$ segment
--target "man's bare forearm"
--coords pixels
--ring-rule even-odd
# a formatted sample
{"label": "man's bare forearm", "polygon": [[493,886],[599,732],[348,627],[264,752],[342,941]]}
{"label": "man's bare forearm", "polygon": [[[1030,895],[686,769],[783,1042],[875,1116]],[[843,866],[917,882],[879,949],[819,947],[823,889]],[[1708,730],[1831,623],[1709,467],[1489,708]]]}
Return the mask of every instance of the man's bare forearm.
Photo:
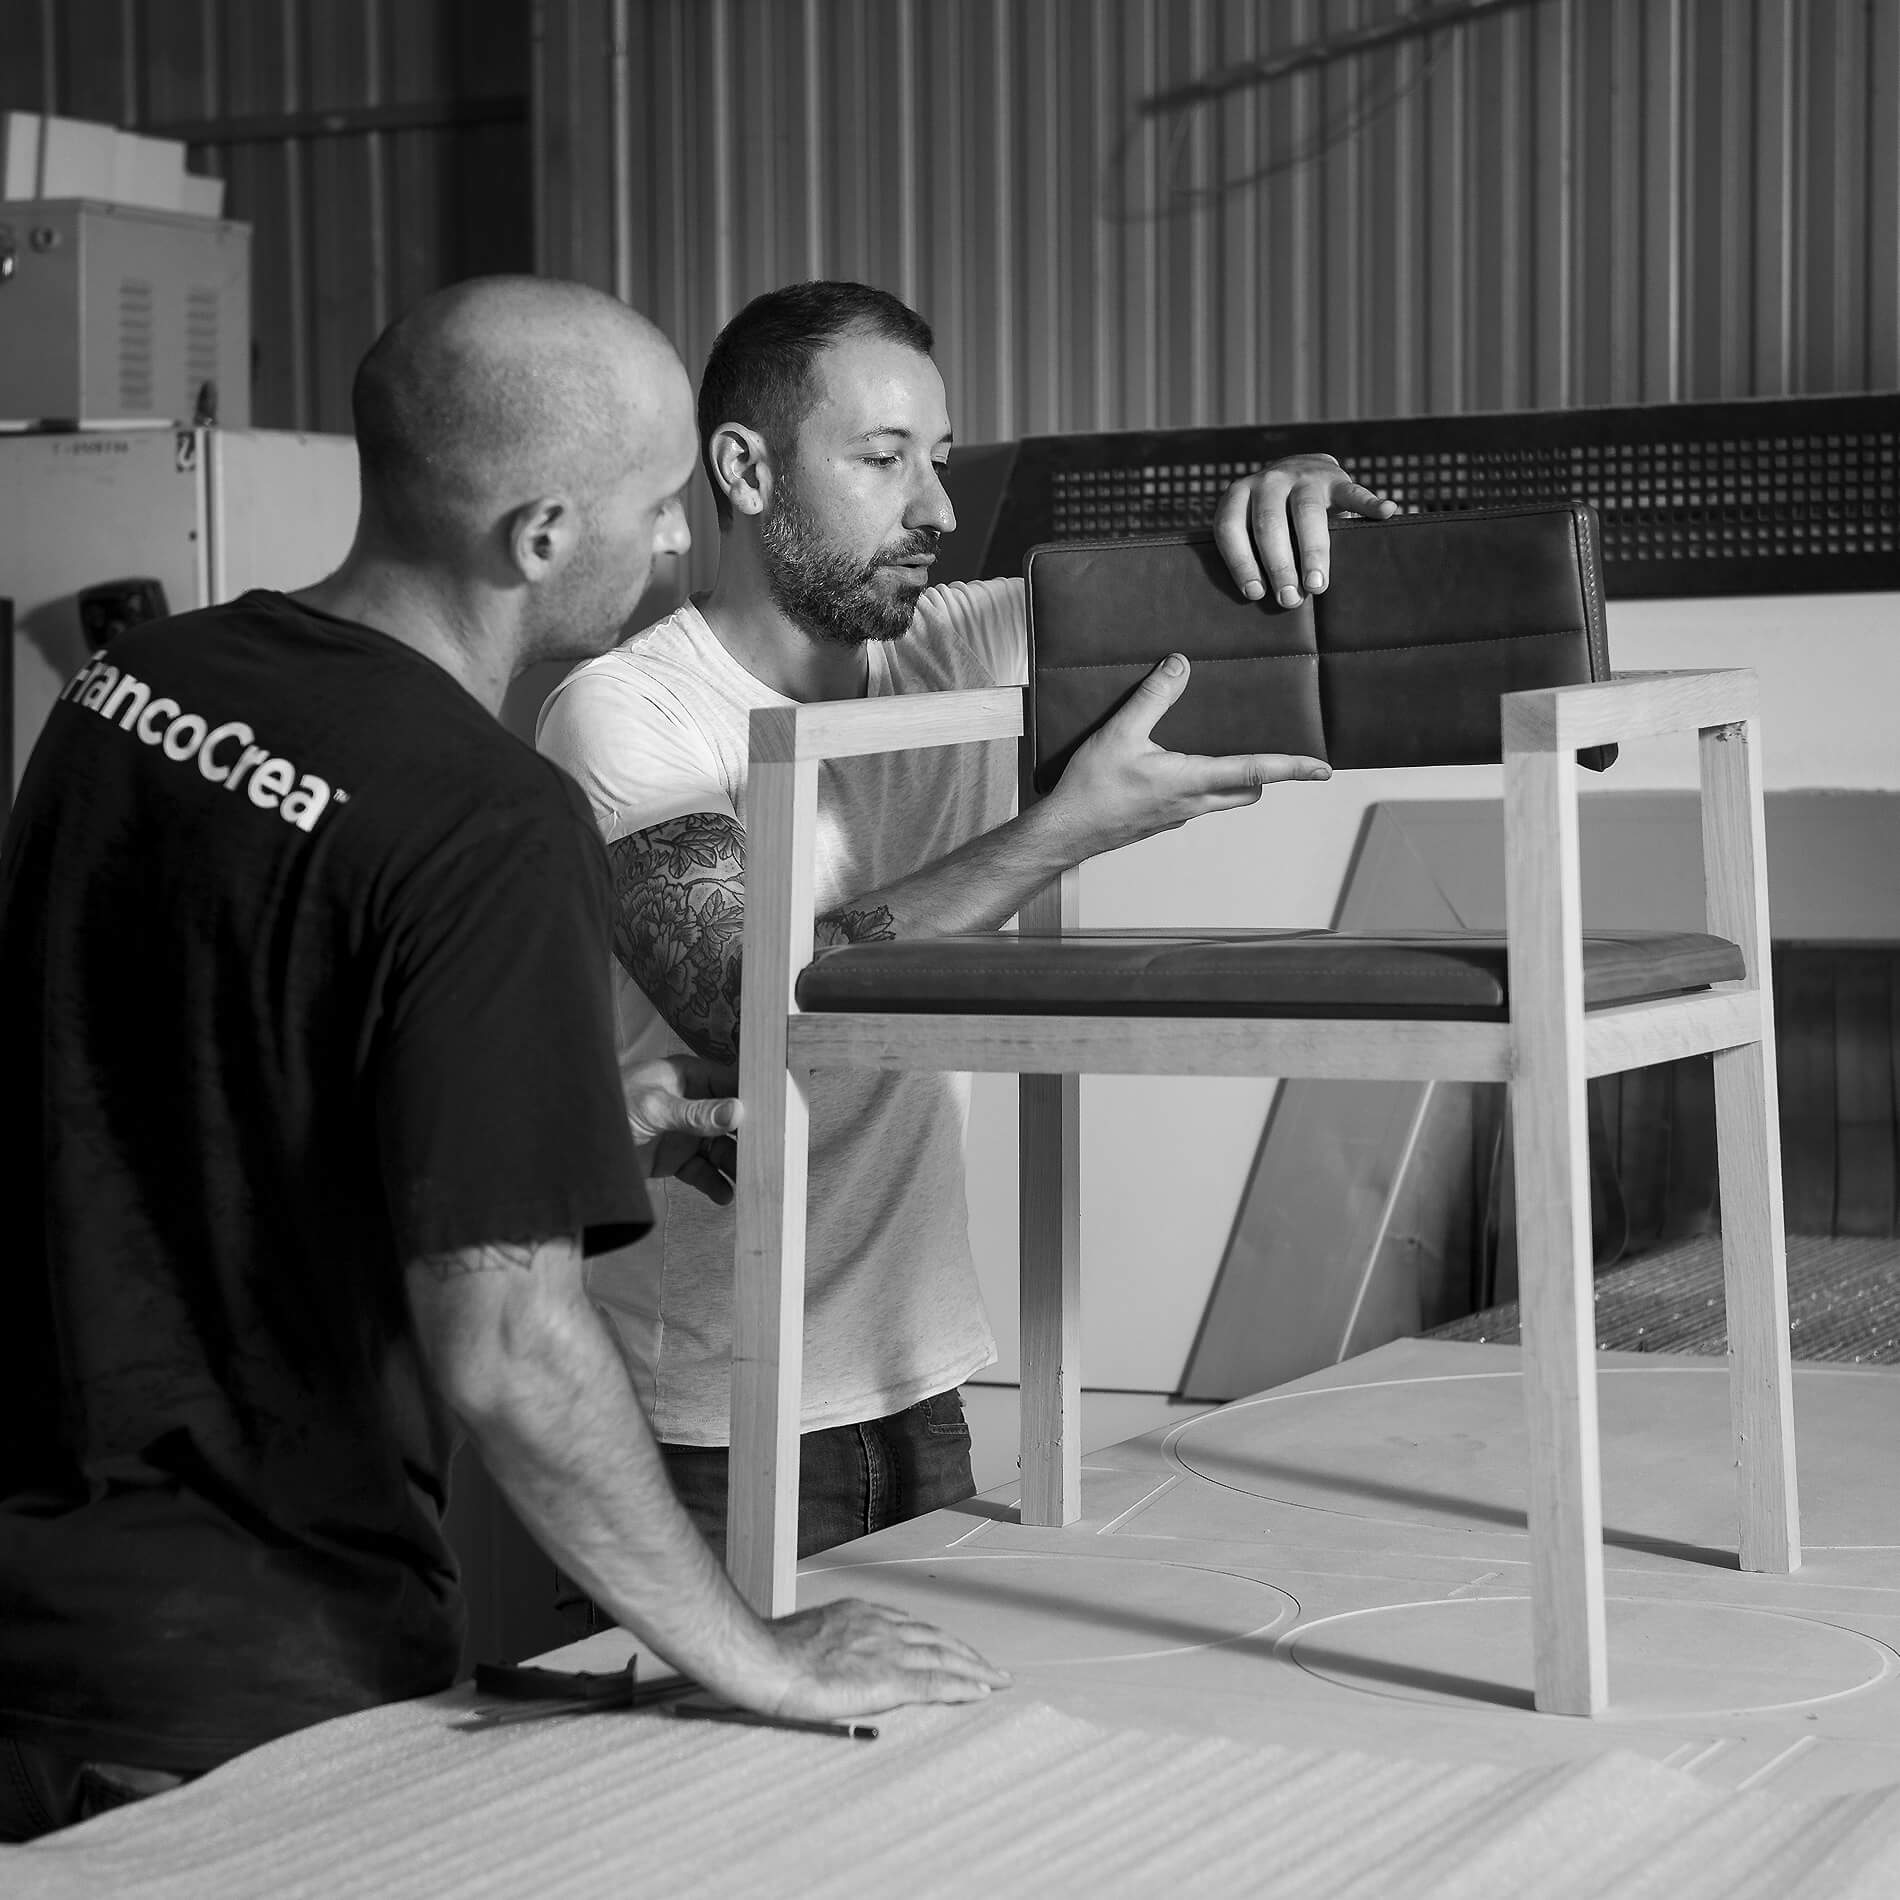
{"label": "man's bare forearm", "polygon": [[[730,815],[695,812],[614,841],[609,848],[617,895],[615,958],[675,1031],[700,1055],[728,1063],[736,1059],[739,1032],[746,850],[743,828]],[[995,929],[1018,910],[1028,897],[1090,853],[1090,840],[1052,798],[889,886],[855,895],[815,919],[814,948],[895,937]]]}
{"label": "man's bare forearm", "polygon": [[784,1694],[786,1674],[765,1627],[740,1598],[679,1505],[619,1354],[581,1287],[579,1253],[570,1240],[531,1246],[497,1246],[438,1257],[410,1269],[411,1298],[433,1370],[494,1477],[529,1530],[595,1601],[669,1662],[721,1694],[768,1709]]}
{"label": "man's bare forearm", "polygon": [[[1029,810],[890,885],[855,894],[817,920],[816,946],[878,938],[994,930],[1051,880],[1089,858],[1206,815],[1255,803],[1268,782],[1329,775],[1324,761],[1272,753],[1208,757],[1173,753],[1152,742],[1152,728],[1188,685],[1188,663],[1176,654],[1151,671],[1109,719],[1079,746],[1052,792]],[[618,893],[615,951],[622,965],[672,1027],[700,1054],[729,1061],[736,1055],[745,900],[745,834],[731,813],[692,813],[617,840],[609,847]]]}
{"label": "man's bare forearm", "polygon": [[[819,946],[825,945],[824,924],[875,910],[890,920],[879,934],[893,938],[996,930],[1032,896],[1091,853],[1080,833],[1052,801],[1045,801],[902,879],[854,898],[820,921]],[[831,941],[863,939],[851,934]]]}
{"label": "man's bare forearm", "polygon": [[[691,1049],[714,1060],[733,1062],[738,1048],[746,863],[745,835],[737,820],[726,814],[693,813],[615,841],[608,849],[618,895],[614,952],[622,967]],[[887,887],[854,895],[815,919],[814,948],[904,936],[993,929],[1013,914],[1029,896],[1086,854],[1086,842],[1051,799]]]}
{"label": "man's bare forearm", "polygon": [[854,1599],[838,1600],[764,1622],[741,1600],[677,1502],[623,1363],[584,1290],[578,1243],[572,1239],[468,1247],[415,1261],[407,1272],[407,1292],[421,1351],[444,1398],[463,1422],[502,1489],[536,1539],[615,1619],[678,1669],[723,1697],[767,1712],[827,1720],[913,1702],[961,1702],[985,1695],[1009,1680],[962,1641],[896,1610]]}

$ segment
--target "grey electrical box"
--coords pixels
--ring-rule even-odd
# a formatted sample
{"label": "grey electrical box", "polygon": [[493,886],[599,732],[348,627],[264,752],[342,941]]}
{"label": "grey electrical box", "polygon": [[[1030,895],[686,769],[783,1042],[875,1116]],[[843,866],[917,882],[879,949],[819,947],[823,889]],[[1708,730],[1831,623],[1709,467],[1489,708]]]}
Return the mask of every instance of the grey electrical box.
{"label": "grey electrical box", "polygon": [[242,429],[250,418],[250,227],[245,224],[79,199],[0,201],[0,421],[212,420]]}

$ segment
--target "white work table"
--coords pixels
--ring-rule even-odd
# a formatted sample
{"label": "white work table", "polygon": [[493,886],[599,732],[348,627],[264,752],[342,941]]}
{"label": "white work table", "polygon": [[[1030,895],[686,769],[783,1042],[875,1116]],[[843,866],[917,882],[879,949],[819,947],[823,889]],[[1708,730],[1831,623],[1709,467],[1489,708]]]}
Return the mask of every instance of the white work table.
{"label": "white work table", "polygon": [[[1059,1531],[1020,1527],[1006,1490],[828,1553],[803,1567],[801,1602],[854,1593],[901,1603],[967,1637],[1015,1674],[1015,1688],[971,1709],[895,1711],[865,1743],[621,1712],[470,1731],[467,1688],[293,1735],[186,1788],[27,1849],[0,1849],[0,1891],[10,1900],[254,1896],[846,1894],[1427,1896],[1892,1896],[1900,1885],[1900,1370],[1801,1365],[1795,1381],[1806,1562],[1794,1577],[1747,1576],[1734,1567],[1726,1382],[1721,1360],[1600,1355],[1612,1707],[1594,1722],[1532,1713],[1516,1353],[1507,1347],[1409,1341],[1088,1458],[1082,1521]],[[546,1658],[570,1667],[617,1667],[630,1642],[614,1631]]]}

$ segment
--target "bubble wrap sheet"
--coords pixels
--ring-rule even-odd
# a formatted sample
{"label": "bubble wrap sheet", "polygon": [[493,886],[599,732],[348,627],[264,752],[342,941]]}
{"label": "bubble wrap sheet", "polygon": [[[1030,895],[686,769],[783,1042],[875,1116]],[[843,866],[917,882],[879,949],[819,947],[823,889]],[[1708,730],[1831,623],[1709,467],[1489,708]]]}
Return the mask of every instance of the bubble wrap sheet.
{"label": "bubble wrap sheet", "polygon": [[624,1712],[468,1732],[464,1692],[319,1726],[252,1753],[198,1783],[26,1848],[0,1848],[0,1892],[10,1900],[420,1900],[424,1896],[795,1896],[1238,1895],[1377,1900],[1550,1900],[1653,1895],[1665,1900],[1842,1899],[1900,1894],[1900,1787],[1809,1802],[1720,1789],[1626,1752],[1553,1767],[1420,1761],[1111,1730],[1007,1694],[965,1710],[905,1710],[882,1718],[882,1739],[863,1743]]}

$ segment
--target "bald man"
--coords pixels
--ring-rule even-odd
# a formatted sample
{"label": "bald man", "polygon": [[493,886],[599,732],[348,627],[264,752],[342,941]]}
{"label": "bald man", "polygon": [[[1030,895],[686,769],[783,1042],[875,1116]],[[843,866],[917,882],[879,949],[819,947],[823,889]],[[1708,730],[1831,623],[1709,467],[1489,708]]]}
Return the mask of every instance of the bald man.
{"label": "bald man", "polygon": [[733,1118],[704,1063],[650,1063],[623,1102],[606,983],[612,888],[586,803],[567,777],[506,734],[492,715],[524,665],[609,648],[643,590],[655,554],[688,545],[678,496],[696,461],[691,389],[676,355],[643,318],[584,288],[505,278],[456,287],[409,312],[368,353],[353,391],[363,479],[361,523],[345,565],[299,595],[264,592],[122,635],[67,686],[30,761],[0,869],[0,1100],[6,1103],[9,1241],[0,1273],[0,1838],[20,1839],[172,1783],[305,1723],[446,1687],[457,1673],[463,1607],[441,1524],[455,1421],[552,1555],[622,1622],[712,1690],[760,1708],[814,1717],[983,1694],[1003,1679],[953,1639],[860,1603],[763,1623],[741,1604],[674,1499],[617,1350],[581,1289],[582,1257],[649,1224],[635,1143],[668,1136],[684,1151]]}

